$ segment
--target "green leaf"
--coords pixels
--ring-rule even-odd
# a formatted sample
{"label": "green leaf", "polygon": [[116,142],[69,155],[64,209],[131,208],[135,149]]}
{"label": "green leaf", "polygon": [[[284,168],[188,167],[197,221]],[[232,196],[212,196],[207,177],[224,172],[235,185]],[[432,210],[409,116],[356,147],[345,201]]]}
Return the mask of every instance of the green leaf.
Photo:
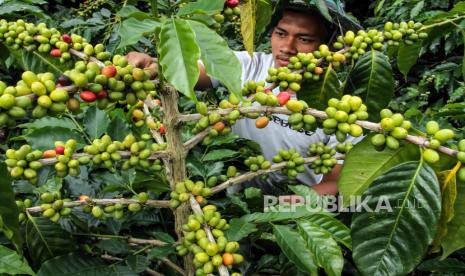
{"label": "green leaf", "polygon": [[433,259],[427,260],[420,264],[417,268],[418,270],[425,271],[444,272],[442,273],[453,272],[460,272],[465,271],[465,263],[457,259],[449,258],[442,260],[441,261],[439,257]]}
{"label": "green leaf", "polygon": [[51,56],[42,54],[35,51],[26,51],[21,49],[17,50],[10,49],[10,53],[14,58],[19,65],[25,70],[29,70],[37,73],[50,72],[48,71],[55,73],[55,75],[60,75],[63,71],[64,65],[59,64],[56,58],[52,58]]}
{"label": "green leaf", "polygon": [[22,241],[19,229],[19,222],[18,217],[19,215],[18,208],[15,202],[15,195],[12,186],[12,179],[10,175],[4,162],[0,162],[0,218],[3,222],[3,228],[7,229],[12,232],[12,241],[15,245],[18,251],[21,252],[22,245]]}
{"label": "green leaf", "polygon": [[196,13],[206,14],[209,15],[213,15],[218,13],[222,11],[224,6],[224,1],[222,0],[198,0],[200,1],[191,2],[187,3],[187,4],[180,8],[177,14],[179,16],[188,15]]}
{"label": "green leaf", "polygon": [[107,113],[99,109],[98,109],[96,105],[93,105],[87,109],[85,113],[83,121],[84,121],[84,126],[86,131],[89,135],[91,139],[95,139],[100,137],[106,132],[110,122],[109,118]]}
{"label": "green leaf", "polygon": [[97,243],[96,246],[97,247],[111,254],[125,254],[129,253],[131,248],[130,247],[126,241],[119,240],[113,239],[108,239],[106,240],[102,240]]}
{"label": "green leaf", "polygon": [[131,269],[132,270],[137,273],[141,273],[142,272],[148,267],[149,263],[149,261],[147,257],[146,256],[136,255],[129,255],[126,260],[126,262]]}
{"label": "green leaf", "polygon": [[258,213],[260,212],[245,215],[241,218],[249,222],[258,224],[261,223],[276,222],[297,219],[310,216],[316,213],[327,213],[320,208],[314,208],[310,206],[295,206],[278,205],[273,207],[275,208],[263,213]]}
{"label": "green leaf", "polygon": [[301,196],[305,199],[307,204],[311,204],[310,206],[314,207],[317,206],[319,200],[319,196],[315,191],[315,190],[310,188],[309,186],[303,185],[295,185],[293,186],[288,186],[290,190],[296,194],[297,195]]}
{"label": "green leaf", "polygon": [[60,118],[52,117],[47,116],[30,122],[19,125],[19,127],[23,128],[32,129],[39,129],[45,127],[58,127],[72,129],[72,130],[76,129],[76,127],[72,121],[71,119],[64,117]]}
{"label": "green leaf", "polygon": [[457,197],[455,203],[455,207],[454,216],[452,220],[448,223],[447,228],[447,234],[444,238],[442,244],[443,251],[442,260],[448,256],[455,251],[465,247],[465,186],[465,182],[458,180],[457,183]]}
{"label": "green leaf", "polygon": [[32,148],[41,150],[45,150],[55,148],[54,141],[66,141],[69,139],[75,139],[78,144],[78,148],[81,148],[85,143],[82,138],[82,135],[78,134],[77,132],[71,131],[67,128],[57,127],[44,127],[39,129],[35,129],[24,136],[28,144],[32,146]]}
{"label": "green leaf", "polygon": [[345,93],[349,93],[361,97],[363,101],[367,106],[370,119],[375,121],[380,118],[379,111],[387,106],[394,94],[394,81],[392,69],[388,57],[379,51],[372,50],[360,57],[353,69],[350,73],[348,82],[349,88]]}
{"label": "green leaf", "polygon": [[[29,215],[26,227],[26,238],[27,246],[34,263],[39,264],[46,260],[50,259],[53,257],[74,251],[76,248],[76,244],[71,234],[63,230],[59,225],[52,222],[47,218],[39,217],[33,217]],[[48,274],[52,276],[56,274]]]}
{"label": "green leaf", "polygon": [[115,140],[122,141],[125,137],[127,135],[131,132],[130,128],[128,124],[124,118],[124,114],[122,110],[120,109],[119,109],[115,112],[114,113],[115,115],[108,126],[108,133],[114,141]]}
{"label": "green leaf", "polygon": [[451,221],[454,216],[454,211],[455,203],[457,195],[457,189],[456,176],[457,170],[461,167],[456,167],[456,169],[444,171],[440,172],[437,174],[441,189],[442,198],[441,203],[441,214],[437,232],[431,251],[434,252],[439,252],[442,241],[444,237],[447,233],[447,224]]}
{"label": "green leaf", "polygon": [[116,275],[112,271],[101,259],[94,256],[89,256],[72,253],[65,255],[56,257],[47,261],[43,263],[38,272],[36,276],[75,276],[80,275],[93,276],[112,275]]}
{"label": "green leaf", "polygon": [[319,81],[314,81],[304,82],[301,89],[297,94],[297,98],[300,100],[304,100],[311,107],[318,109],[323,109],[327,107],[328,100],[332,98],[339,98],[341,91],[340,82],[335,71],[329,66],[324,75],[321,75]]}
{"label": "green leaf", "polygon": [[229,221],[230,228],[225,232],[226,236],[229,241],[238,241],[252,233],[256,231],[257,231],[257,229],[255,225],[249,222],[242,218],[234,218]]}
{"label": "green leaf", "polygon": [[126,47],[135,44],[139,42],[139,40],[143,38],[145,34],[152,33],[154,32],[156,28],[160,26],[160,22],[151,19],[147,19],[139,20],[133,17],[123,20],[118,30],[118,35],[122,38],[117,48],[118,49]]}
{"label": "green leaf", "polygon": [[305,221],[309,221],[313,223],[318,225],[325,230],[330,233],[333,239],[347,247],[348,249],[352,250],[352,239],[350,233],[350,229],[340,221],[333,217],[329,216],[325,214],[314,214],[309,217],[304,219]]}
{"label": "green leaf", "polygon": [[416,43],[412,45],[408,45],[404,43],[402,43],[398,50],[397,59],[396,57],[398,67],[400,72],[404,75],[404,78],[406,78],[408,73],[414,64],[416,63],[420,53],[422,47],[421,47],[420,43]]}
{"label": "green leaf", "polygon": [[273,233],[275,237],[278,244],[288,259],[293,263],[302,271],[308,273],[313,276],[314,275],[318,275],[318,268],[315,262],[315,258],[312,252],[306,247],[306,243],[300,235],[296,231],[291,229],[287,226],[273,225]]}
{"label": "green leaf", "polygon": [[[462,59],[462,76],[465,81],[465,52]],[[462,38],[464,41],[465,44],[465,31],[464,29],[460,27],[461,28],[459,28],[462,35]]]}
{"label": "green leaf", "polygon": [[329,22],[333,22],[332,18],[329,13],[328,8],[326,4],[325,0],[316,0],[316,5],[318,9],[325,19],[326,18]]}
{"label": "green leaf", "polygon": [[150,18],[150,15],[147,13],[141,11],[137,8],[131,5],[125,5],[127,6],[123,6],[116,14],[124,18],[132,17],[136,19],[141,20],[145,19]]}
{"label": "green leaf", "polygon": [[15,251],[8,248],[0,244],[0,273],[4,273],[13,275],[20,274],[35,275],[34,271],[31,268],[28,264],[26,260]]}
{"label": "green leaf", "polygon": [[271,1],[269,0],[258,0],[258,5],[257,10],[258,10],[260,14],[261,15],[257,17],[256,22],[256,34],[259,35],[263,33],[266,29],[266,28],[269,24],[270,23],[273,12],[273,6]]}
{"label": "green leaf", "polygon": [[337,243],[326,230],[322,229],[319,225],[306,221],[298,221],[297,226],[298,224],[299,231],[301,235],[304,239],[306,241],[307,247],[312,253],[315,257],[317,264],[325,270],[326,275],[341,275],[342,269],[344,262],[341,250],[337,244]]}
{"label": "green leaf", "polygon": [[196,99],[193,89],[199,78],[199,70],[197,62],[200,57],[200,50],[196,42],[194,32],[186,20],[173,18],[165,21],[162,27],[158,46],[160,55],[159,62],[162,67],[163,76],[180,92],[192,100]]}
{"label": "green leaf", "polygon": [[239,152],[227,149],[218,149],[220,150],[215,150],[211,151],[205,155],[202,159],[202,161],[215,161],[222,160],[224,159],[233,157],[237,155],[238,153]]}
{"label": "green leaf", "polygon": [[435,236],[441,210],[441,197],[438,180],[433,170],[421,160],[420,162],[407,162],[393,168],[375,181],[365,193],[362,200],[369,209],[364,208],[353,215],[351,227],[353,243],[353,258],[358,269],[365,275],[405,275],[412,271],[421,260]]}
{"label": "green leaf", "polygon": [[414,6],[410,12],[410,16],[411,18],[415,18],[422,10],[424,6],[424,4],[425,4],[423,0],[421,1],[420,1]]}
{"label": "green leaf", "polygon": [[360,195],[368,188],[375,178],[381,175],[394,166],[407,161],[418,160],[420,157],[418,147],[411,144],[407,144],[396,150],[386,149],[382,151],[377,151],[371,143],[370,139],[372,135],[366,137],[351,150],[346,156],[343,167],[338,180],[338,189],[340,194],[343,198],[343,206],[348,206],[350,201],[350,197]]}
{"label": "green leaf", "polygon": [[226,86],[229,91],[237,96],[241,97],[241,76],[242,68],[239,61],[224,39],[214,31],[203,24],[195,21],[191,20],[187,21],[194,31],[196,40],[201,52],[201,59],[205,67],[206,73],[210,76],[216,79]]}
{"label": "green leaf", "polygon": [[170,246],[155,247],[148,253],[147,257],[150,259],[163,259],[167,257],[169,255],[175,253],[175,251],[174,247],[170,245]]}
{"label": "green leaf", "polygon": [[24,12],[29,12],[34,13],[40,16],[43,12],[39,7],[18,1],[12,1],[1,4],[0,15],[0,16],[13,13]]}
{"label": "green leaf", "polygon": [[241,13],[240,12],[241,26],[241,33],[244,47],[248,53],[252,56],[254,49],[254,41],[256,29],[256,13],[257,5],[256,0],[250,0],[246,2],[239,5],[240,9]]}

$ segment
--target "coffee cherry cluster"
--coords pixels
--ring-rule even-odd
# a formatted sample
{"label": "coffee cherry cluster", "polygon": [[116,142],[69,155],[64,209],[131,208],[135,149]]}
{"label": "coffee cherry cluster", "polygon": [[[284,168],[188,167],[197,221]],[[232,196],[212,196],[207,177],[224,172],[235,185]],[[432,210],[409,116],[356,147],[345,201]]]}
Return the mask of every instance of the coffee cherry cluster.
{"label": "coffee cherry cluster", "polygon": [[26,208],[32,207],[32,203],[31,199],[28,198],[24,199],[19,198],[15,200],[16,204],[16,205],[18,208],[19,215],[18,216],[18,221],[21,223],[25,221],[27,217],[25,212],[26,210]]}
{"label": "coffee cherry cluster", "polygon": [[249,166],[250,171],[255,172],[261,169],[264,170],[269,169],[271,166],[271,162],[267,161],[262,154],[257,156],[252,156],[248,158],[244,161],[244,163],[248,168]]}
{"label": "coffee cherry cluster", "polygon": [[383,35],[387,41],[388,45],[393,45],[397,46],[402,38],[404,43],[408,45],[412,44],[418,40],[427,38],[428,34],[419,30],[423,27],[422,23],[411,21],[406,22],[402,22],[398,23],[386,22],[384,26],[384,30]]}
{"label": "coffee cherry cluster", "polygon": [[55,141],[55,151],[57,155],[56,158],[58,162],[54,165],[56,171],[56,175],[60,177],[64,177],[67,175],[74,176],[78,176],[80,173],[80,168],[81,160],[83,165],[88,163],[85,156],[79,159],[75,159],[73,156],[77,146],[76,140],[71,139],[65,142],[59,141]]}
{"label": "coffee cherry cluster", "polygon": [[[86,213],[92,214],[92,216],[98,219],[104,219],[112,217],[116,219],[122,219],[124,216],[124,211],[125,207],[123,204],[119,203],[112,204],[108,204],[103,207],[98,205],[94,205],[89,199],[89,197],[85,196],[81,196],[79,200],[84,201],[89,200],[90,204],[83,206],[83,211]],[[143,205],[148,201],[149,197],[148,192],[141,192],[133,196],[132,199],[139,201],[137,202],[132,202],[127,205],[128,211],[135,213],[140,211]]]}
{"label": "coffee cherry cluster", "polygon": [[387,109],[380,110],[381,120],[380,125],[384,133],[380,133],[373,136],[371,139],[372,144],[379,150],[383,150],[386,145],[389,148],[394,150],[399,148],[399,141],[397,140],[402,140],[406,138],[408,134],[408,131],[411,127],[411,121],[405,120],[402,114],[398,113],[393,114],[391,110]]}
{"label": "coffee cherry cluster", "polygon": [[94,62],[89,62],[79,61],[75,63],[75,68],[64,73],[72,80],[73,85],[81,88],[80,97],[84,102],[93,102],[98,100],[98,107],[105,108],[109,101],[114,102],[119,101],[123,101],[129,105],[135,105],[140,100],[144,100],[148,94],[156,95],[155,84],[150,80],[150,75],[149,71],[138,68],[128,64],[126,57],[115,55],[113,58],[113,62],[107,61],[105,67],[100,68],[98,64]]}
{"label": "coffee cherry cluster", "polygon": [[282,172],[287,175],[290,179],[296,179],[298,173],[301,173],[305,171],[305,169],[304,165],[305,161],[303,157],[301,155],[296,149],[293,148],[289,150],[280,150],[278,155],[273,156],[272,161],[275,163],[279,163],[285,161],[286,161],[286,165]]}
{"label": "coffee cherry cluster", "polygon": [[368,118],[367,107],[362,102],[361,98],[357,96],[345,95],[340,100],[333,98],[328,101],[328,106],[325,111],[328,118],[323,121],[324,132],[329,135],[335,133],[336,139],[340,142],[345,142],[348,133],[349,134],[354,137],[360,137],[363,133],[363,129],[358,125],[354,123],[358,120],[364,120]]}
{"label": "coffee cherry cluster", "polygon": [[38,52],[45,53],[49,53],[53,57],[59,57],[61,62],[63,63],[72,58],[68,50],[73,49],[79,51],[83,51],[88,55],[95,55],[97,59],[104,60],[108,59],[110,57],[110,53],[105,51],[104,46],[100,44],[93,46],[86,41],[86,39],[78,35],[61,34],[56,28],[49,28],[43,23],[38,24],[28,23],[21,19],[14,22],[9,22],[2,19],[0,22],[0,42],[4,42],[10,47],[17,49],[23,48],[29,51],[37,50]]}
{"label": "coffee cherry cluster", "polygon": [[[229,228],[226,220],[222,218],[215,205],[208,205],[203,208],[203,215],[197,214],[189,216],[188,223],[182,226],[184,233],[184,238],[181,245],[176,247],[178,254],[183,256],[190,252],[194,254],[194,264],[197,269],[195,275],[206,275],[212,272],[222,264],[230,268],[235,264],[240,264],[244,259],[242,255],[236,253],[239,248],[239,243],[228,241],[223,232]],[[207,237],[207,233],[202,228],[202,224],[214,228],[211,232],[216,241],[210,241]]]}
{"label": "coffee cherry cluster", "polygon": [[225,135],[231,132],[231,128],[225,123],[227,121],[228,124],[234,124],[240,116],[239,110],[234,110],[226,116],[222,117],[219,113],[215,111],[211,112],[207,115],[207,108],[205,103],[199,102],[196,107],[199,113],[203,115],[201,119],[197,122],[192,130],[194,134],[198,133],[207,128],[211,126],[208,136],[206,136],[202,142],[204,145],[208,145],[212,143],[214,138],[220,135]]}
{"label": "coffee cherry cluster", "polygon": [[354,145],[349,141],[348,141],[344,143],[338,143],[336,146],[336,151],[343,154],[347,153],[352,149]]}
{"label": "coffee cherry cluster", "polygon": [[[425,127],[425,131],[429,138],[429,142],[428,147],[423,152],[423,157],[426,162],[431,163],[435,163],[439,161],[440,157],[436,150],[443,144],[450,140],[454,138],[455,134],[453,130],[449,129],[440,129],[439,124],[435,121],[428,121]],[[461,162],[465,161],[465,156],[461,154],[457,154],[457,158]]]}
{"label": "coffee cherry cluster", "polygon": [[[142,141],[137,141],[133,134],[128,134],[124,139],[122,143],[123,149],[130,150],[131,154],[130,158],[123,163],[122,168],[126,170],[132,167],[136,167],[142,169],[154,171],[156,172],[161,171],[162,167],[161,165],[161,161],[157,159],[153,160],[149,159],[149,158],[154,152],[166,149],[166,144],[160,144],[154,143],[150,144],[148,141],[140,140]],[[150,138],[150,136],[147,137]]]}
{"label": "coffee cherry cluster", "polygon": [[109,135],[105,135],[100,138],[93,140],[91,145],[86,145],[84,148],[84,152],[92,156],[91,159],[94,166],[99,166],[102,164],[105,168],[110,169],[115,167],[114,163],[122,159],[121,154],[117,151],[124,149],[123,143],[117,141],[113,141]]}
{"label": "coffee cherry cluster", "polygon": [[170,194],[171,198],[170,206],[173,208],[177,208],[181,203],[188,201],[191,195],[194,195],[196,200],[199,204],[203,204],[207,201],[204,199],[212,194],[211,189],[205,185],[205,183],[201,181],[193,181],[188,179],[182,182],[176,183],[175,190]]}
{"label": "coffee cherry cluster", "polygon": [[227,0],[226,2],[225,0],[225,5],[223,10],[221,13],[215,14],[211,17],[214,19],[215,23],[211,25],[212,28],[218,31],[221,29],[222,25],[224,25],[225,21],[230,23],[233,27],[236,33],[240,33],[240,23],[241,25],[240,16],[240,8],[238,7],[239,3],[239,0]]}
{"label": "coffee cherry cluster", "polygon": [[62,200],[59,192],[53,192],[55,193],[48,192],[40,194],[40,198],[42,203],[40,206],[43,217],[48,218],[55,223],[59,220],[61,216],[68,216],[71,212],[71,208],[63,207],[65,202],[69,202],[71,199],[64,199]]}
{"label": "coffee cherry cluster", "polygon": [[464,163],[465,165],[465,139],[463,139],[459,141],[458,145],[458,149],[457,158],[462,164],[462,166],[459,170],[457,174],[458,179],[461,181],[465,181],[465,168],[463,165]]}
{"label": "coffee cherry cluster", "polygon": [[5,162],[10,172],[11,178],[18,179],[23,178],[29,181],[34,184],[37,183],[37,171],[42,168],[42,164],[39,160],[42,156],[42,152],[39,150],[32,150],[31,146],[27,145],[22,145],[18,150],[10,149],[6,150],[6,158]]}
{"label": "coffee cherry cluster", "polygon": [[312,168],[316,174],[326,174],[332,171],[332,168],[337,164],[337,160],[334,157],[336,150],[326,145],[322,142],[318,142],[310,145],[307,152],[307,156],[311,157],[314,156],[318,156],[319,158],[310,164],[310,168]]}
{"label": "coffee cherry cluster", "polygon": [[[297,92],[301,89],[301,83],[304,78],[308,78],[311,74],[311,79],[315,80],[319,79],[319,74],[314,75],[309,72],[305,72],[309,74],[303,75],[296,72],[291,71],[290,67],[297,70],[301,69],[303,65],[298,57],[299,55],[302,56],[312,55],[311,53],[307,54],[300,54],[299,52],[298,56],[294,56],[289,59],[290,63],[287,67],[282,67],[276,68],[272,67],[268,69],[268,75],[266,81],[270,83],[275,83],[279,84],[280,90],[283,91],[289,89],[292,91]],[[320,72],[320,68],[318,67],[317,72]]]}

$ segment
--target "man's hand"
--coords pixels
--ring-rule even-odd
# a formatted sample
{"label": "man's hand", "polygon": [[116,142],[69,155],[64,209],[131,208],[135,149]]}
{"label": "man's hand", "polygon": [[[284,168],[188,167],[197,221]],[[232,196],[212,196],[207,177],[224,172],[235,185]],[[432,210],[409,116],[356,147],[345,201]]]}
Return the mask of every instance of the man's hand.
{"label": "man's hand", "polygon": [[149,70],[151,74],[151,78],[155,78],[158,72],[158,64],[156,63],[156,59],[144,53],[136,52],[134,51],[127,54],[128,63],[138,68]]}

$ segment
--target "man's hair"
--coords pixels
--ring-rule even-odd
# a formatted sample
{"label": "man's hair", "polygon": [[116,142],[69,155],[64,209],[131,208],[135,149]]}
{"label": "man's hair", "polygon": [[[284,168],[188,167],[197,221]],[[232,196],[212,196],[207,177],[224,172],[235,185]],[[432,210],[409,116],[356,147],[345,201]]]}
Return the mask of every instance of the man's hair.
{"label": "man's hair", "polygon": [[332,32],[332,23],[325,19],[318,10],[317,8],[303,4],[298,4],[292,3],[294,4],[289,4],[284,7],[276,12],[270,26],[270,30],[273,30],[275,28],[286,12],[290,12],[302,14],[311,17],[316,18],[322,27],[321,34],[322,35],[321,40],[322,43],[327,43],[330,37],[329,37]]}

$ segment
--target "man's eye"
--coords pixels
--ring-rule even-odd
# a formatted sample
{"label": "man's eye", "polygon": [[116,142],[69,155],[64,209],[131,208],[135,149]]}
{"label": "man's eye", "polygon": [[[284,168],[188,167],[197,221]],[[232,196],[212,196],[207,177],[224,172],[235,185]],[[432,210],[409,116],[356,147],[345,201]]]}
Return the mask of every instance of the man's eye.
{"label": "man's eye", "polygon": [[283,32],[276,31],[278,32],[275,32],[277,36],[282,37],[286,36],[285,35],[285,33]]}
{"label": "man's eye", "polygon": [[300,40],[304,43],[311,43],[315,40],[308,38],[300,38]]}

